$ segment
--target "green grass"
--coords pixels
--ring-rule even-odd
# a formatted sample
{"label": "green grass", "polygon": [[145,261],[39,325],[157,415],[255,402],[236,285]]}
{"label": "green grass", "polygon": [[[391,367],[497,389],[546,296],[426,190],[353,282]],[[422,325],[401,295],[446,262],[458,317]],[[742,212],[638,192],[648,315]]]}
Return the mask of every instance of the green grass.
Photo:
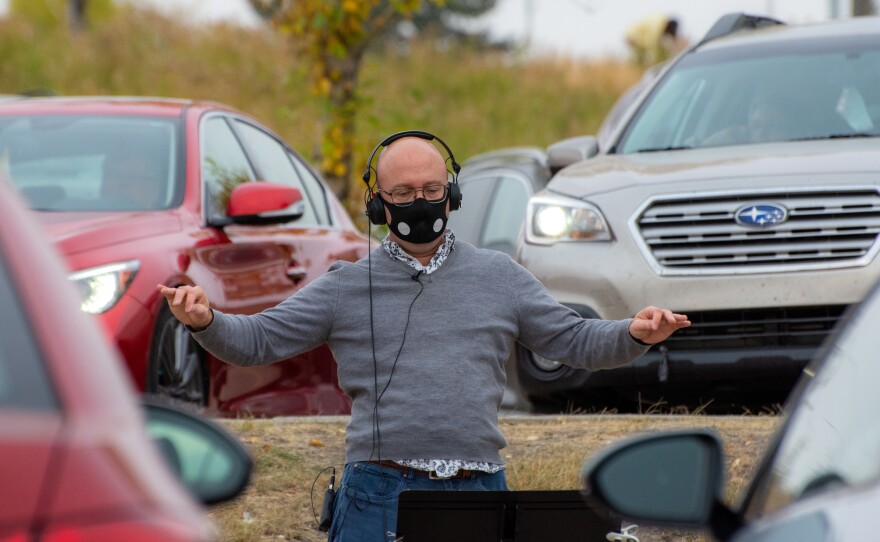
{"label": "green grass", "polygon": [[[253,115],[280,134],[309,160],[317,160],[322,124],[322,104],[308,92],[307,67],[282,37],[269,30],[244,29],[227,25],[190,26],[149,10],[122,6],[105,19],[77,35],[49,29],[12,15],[0,20],[0,93],[16,93],[27,89],[47,88],[64,95],[144,95],[206,99],[227,103]],[[638,68],[616,61],[577,61],[565,58],[526,59],[515,54],[436,48],[433,40],[423,38],[404,50],[388,48],[368,52],[361,71],[360,97],[363,105],[357,120],[355,163],[351,182],[360,185],[359,174],[372,147],[388,134],[403,129],[423,129],[437,134],[451,146],[459,162],[476,153],[511,145],[546,145],[567,137],[595,133],[605,113],[620,93],[641,76]],[[349,206],[360,210],[360,200]]]}

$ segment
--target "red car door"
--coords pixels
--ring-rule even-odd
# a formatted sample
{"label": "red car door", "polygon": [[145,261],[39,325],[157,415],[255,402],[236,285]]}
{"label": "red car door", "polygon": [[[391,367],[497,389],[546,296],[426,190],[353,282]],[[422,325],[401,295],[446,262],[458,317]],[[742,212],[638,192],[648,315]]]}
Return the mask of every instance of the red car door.
{"label": "red car door", "polygon": [[[205,213],[209,222],[223,220],[228,189],[240,183],[266,181],[293,186],[302,193],[302,218],[286,224],[260,225],[226,225],[217,243],[207,243],[194,252],[194,265],[203,267],[205,279],[200,282],[207,290],[213,305],[222,311],[234,313],[254,313],[277,304],[323,273],[338,259],[355,260],[366,253],[365,238],[353,231],[349,221],[339,220],[324,187],[301,160],[279,139],[252,121],[238,116],[214,114],[202,119],[201,173],[206,193]],[[347,414],[351,403],[337,387],[335,363],[327,347],[323,346],[290,360],[261,368],[238,368],[212,360],[211,383],[217,407],[226,412],[258,412],[265,415],[284,415],[308,413]]]}

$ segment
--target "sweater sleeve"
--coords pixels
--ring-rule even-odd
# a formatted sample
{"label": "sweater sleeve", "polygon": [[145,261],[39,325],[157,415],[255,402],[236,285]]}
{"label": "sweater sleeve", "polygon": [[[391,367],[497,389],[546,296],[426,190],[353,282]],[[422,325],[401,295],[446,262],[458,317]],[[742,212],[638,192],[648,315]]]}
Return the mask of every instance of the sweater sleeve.
{"label": "sweater sleeve", "polygon": [[511,296],[515,303],[519,327],[519,341],[528,349],[544,358],[555,360],[579,368],[594,370],[617,367],[631,362],[646,352],[650,346],[640,344],[628,333],[631,319],[615,320],[587,319],[581,317],[576,311],[557,302],[533,275],[514,261],[509,260],[509,269]]}
{"label": "sweater sleeve", "polygon": [[214,309],[214,318],[210,326],[204,330],[193,333],[193,337],[209,352],[225,362],[239,366],[249,366],[266,365],[304,353],[326,342],[331,330],[336,311],[341,267],[334,265],[329,271],[276,306],[253,315],[227,314]]}

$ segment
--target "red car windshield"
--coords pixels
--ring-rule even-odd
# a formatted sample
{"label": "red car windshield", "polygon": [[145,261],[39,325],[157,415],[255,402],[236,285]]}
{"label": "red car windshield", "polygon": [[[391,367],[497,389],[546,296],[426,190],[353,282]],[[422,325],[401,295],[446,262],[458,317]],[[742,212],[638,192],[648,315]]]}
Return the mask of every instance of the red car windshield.
{"label": "red car windshield", "polygon": [[23,195],[34,209],[52,211],[122,211],[163,209],[175,206],[182,196],[181,169],[180,121],[176,118],[49,115],[0,119],[0,168]]}

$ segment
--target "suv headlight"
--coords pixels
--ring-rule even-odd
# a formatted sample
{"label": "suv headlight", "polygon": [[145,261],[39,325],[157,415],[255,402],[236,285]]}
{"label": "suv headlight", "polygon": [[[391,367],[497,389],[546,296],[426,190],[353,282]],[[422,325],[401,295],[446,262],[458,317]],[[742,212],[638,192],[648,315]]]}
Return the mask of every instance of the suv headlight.
{"label": "suv headlight", "polygon": [[82,295],[81,310],[91,314],[100,314],[112,308],[122,296],[127,289],[139,268],[139,261],[133,260],[129,261],[96,267],[79,271],[68,276],[69,280],[73,282]]}
{"label": "suv headlight", "polygon": [[580,200],[559,196],[537,196],[530,199],[527,210],[525,240],[534,244],[549,245],[562,241],[612,241],[612,235],[604,217],[596,206]]}

